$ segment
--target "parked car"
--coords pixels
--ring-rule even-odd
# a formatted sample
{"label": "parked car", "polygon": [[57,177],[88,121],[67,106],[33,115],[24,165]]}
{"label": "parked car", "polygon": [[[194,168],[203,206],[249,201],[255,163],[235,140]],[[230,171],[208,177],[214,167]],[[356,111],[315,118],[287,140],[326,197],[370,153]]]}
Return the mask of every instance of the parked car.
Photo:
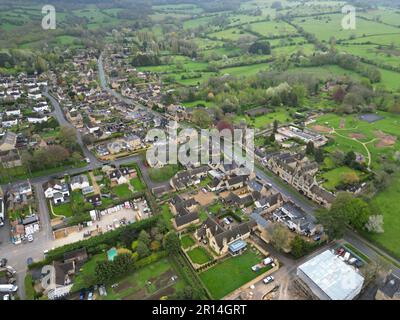
{"label": "parked car", "polygon": [[89,158],[85,158],[86,163],[90,164],[91,162]]}
{"label": "parked car", "polygon": [[33,236],[34,235],[30,234],[27,236],[27,240],[30,242],[33,242],[34,240]]}
{"label": "parked car", "polygon": [[2,258],[1,260],[0,258],[0,267],[5,267],[7,264],[8,260],[6,258]]}
{"label": "parked car", "polygon": [[10,266],[7,266],[5,267],[7,272],[11,275],[15,275],[16,274],[16,270]]}
{"label": "parked car", "polygon": [[85,292],[83,291],[81,291],[79,297],[80,300],[84,300],[85,298]]}
{"label": "parked car", "polygon": [[10,296],[11,295],[7,294],[3,296],[3,300],[10,300]]}
{"label": "parked car", "polygon": [[227,218],[231,224],[232,223],[234,222],[234,221],[232,217],[227,217]]}
{"label": "parked car", "polygon": [[266,284],[270,283],[274,281],[274,277],[273,276],[270,276],[266,277],[264,280],[263,278],[263,283]]}
{"label": "parked car", "polygon": [[93,300],[93,293],[91,290],[88,295],[88,299],[86,300]]}
{"label": "parked car", "polygon": [[314,237],[313,240],[316,241],[320,241],[321,239],[322,238],[318,235]]}

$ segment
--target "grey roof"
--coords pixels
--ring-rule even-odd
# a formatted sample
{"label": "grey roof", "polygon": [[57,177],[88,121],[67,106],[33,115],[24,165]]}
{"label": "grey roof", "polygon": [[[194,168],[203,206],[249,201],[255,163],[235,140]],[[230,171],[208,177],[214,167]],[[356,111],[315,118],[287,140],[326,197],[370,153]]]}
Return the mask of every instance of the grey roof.
{"label": "grey roof", "polygon": [[184,209],[176,216],[175,217],[175,222],[178,228],[179,227],[195,221],[199,218],[199,216],[198,212],[193,212],[191,213],[185,209]]}
{"label": "grey roof", "polygon": [[257,223],[257,224],[266,229],[270,224],[267,220],[260,215],[260,214],[262,210],[260,210],[256,209],[256,210],[252,212],[251,216]]}
{"label": "grey roof", "polygon": [[380,291],[390,298],[399,297],[400,297],[400,279],[393,274],[390,274],[387,278],[383,287],[380,288]]}

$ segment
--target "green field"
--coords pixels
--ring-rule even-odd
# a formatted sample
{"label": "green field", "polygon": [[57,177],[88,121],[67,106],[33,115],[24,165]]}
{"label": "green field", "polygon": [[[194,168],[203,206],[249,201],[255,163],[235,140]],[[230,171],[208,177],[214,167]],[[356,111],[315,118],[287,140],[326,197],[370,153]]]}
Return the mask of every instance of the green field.
{"label": "green field", "polygon": [[239,30],[238,28],[229,28],[224,30],[209,34],[210,39],[229,40],[236,41],[240,38],[245,36],[249,38],[254,40],[258,38],[257,37],[243,30]]}
{"label": "green field", "polygon": [[207,270],[201,273],[200,272],[200,277],[214,299],[221,299],[228,294],[250,281],[269,269],[263,268],[257,272],[254,272],[251,267],[261,262],[262,262],[263,256],[259,253],[248,249],[246,252],[239,256],[229,258]]}
{"label": "green field", "polygon": [[[334,151],[336,148],[347,152],[351,150],[360,153],[366,157],[367,157],[367,152],[360,142],[368,142],[367,145],[372,157],[372,168],[379,167],[379,159],[383,156],[393,159],[395,151],[400,149],[400,115],[392,114],[384,112],[378,112],[378,115],[384,117],[383,119],[373,123],[369,123],[358,118],[358,115],[340,116],[333,114],[324,115],[317,120],[316,124],[335,129],[341,136],[333,135],[335,143],[332,145],[324,149],[328,151]],[[379,145],[381,132],[395,139],[395,143],[391,146],[383,146]],[[343,118],[345,122],[345,127],[340,129],[340,123]],[[354,134],[359,135],[356,142],[353,138]]]}
{"label": "green field", "polygon": [[235,117],[235,123],[240,123],[240,121],[244,120],[249,125],[253,126],[258,129],[262,129],[272,124],[275,120],[279,121],[279,123],[286,123],[291,121],[291,118],[288,112],[288,111],[281,109],[283,110],[279,110],[260,116],[258,116],[253,119],[247,116],[239,116]]}
{"label": "green field", "polygon": [[257,33],[264,37],[272,37],[286,35],[292,35],[297,33],[296,29],[292,26],[282,21],[262,21],[264,22],[259,22],[253,23],[249,25],[250,30]]}
{"label": "green field", "polygon": [[356,30],[346,30],[342,29],[342,23],[343,15],[339,14],[333,14],[331,15],[324,15],[306,18],[298,18],[294,19],[294,23],[302,27],[306,31],[315,35],[319,40],[328,41],[333,36],[337,39],[348,39],[353,36],[358,37],[371,35],[388,34],[400,34],[400,30],[397,28],[376,22],[359,19],[356,20]]}

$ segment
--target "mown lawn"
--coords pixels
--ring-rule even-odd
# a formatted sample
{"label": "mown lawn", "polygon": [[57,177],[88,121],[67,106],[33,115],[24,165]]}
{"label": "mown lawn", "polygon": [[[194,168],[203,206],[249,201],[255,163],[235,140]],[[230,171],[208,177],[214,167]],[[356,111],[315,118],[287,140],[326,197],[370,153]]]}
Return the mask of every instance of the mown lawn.
{"label": "mown lawn", "polygon": [[379,207],[384,217],[384,233],[380,234],[364,234],[369,238],[378,244],[386,248],[400,260],[400,216],[397,202],[399,201],[400,189],[400,175],[398,172],[393,178],[391,186],[386,189],[373,198],[372,202]]}
{"label": "mown lawn", "polygon": [[161,212],[163,219],[164,220],[166,224],[169,229],[172,229],[172,224],[171,220],[173,216],[169,208],[168,204],[163,204],[161,207]]}
{"label": "mown lawn", "polygon": [[187,252],[187,253],[190,258],[192,262],[200,265],[204,264],[212,260],[212,259],[211,255],[207,252],[207,250],[202,247],[197,247],[193,249]]}
{"label": "mown lawn", "polygon": [[155,182],[164,182],[170,180],[178,171],[179,170],[177,165],[168,165],[161,168],[150,168],[148,171],[150,179]]}
{"label": "mown lawn", "polygon": [[52,205],[54,214],[58,216],[62,216],[69,217],[73,215],[73,212],[71,207],[71,203],[62,203],[64,204],[54,205],[54,204]]}
{"label": "mown lawn", "polygon": [[194,239],[189,235],[185,235],[179,240],[181,240],[181,244],[184,249],[188,248],[192,246],[196,243]]}
{"label": "mown lawn", "polygon": [[[183,278],[177,270],[175,270],[167,258],[164,258],[147,266],[134,271],[130,274],[118,282],[119,286],[115,288],[107,287],[107,291],[108,295],[104,297],[100,297],[99,299],[110,300],[140,300],[145,298],[159,290],[169,285],[173,286],[173,292],[184,287],[186,283]],[[171,283],[171,275],[177,275],[178,279],[175,283]]]}
{"label": "mown lawn", "polygon": [[132,196],[133,195],[127,184],[124,184],[113,187],[112,190],[113,194],[115,194],[118,198],[122,199],[126,199]]}
{"label": "mown lawn", "polygon": [[250,117],[246,116],[238,116],[235,118],[235,122],[238,123],[242,120],[246,121],[247,124],[250,125],[254,126],[256,128],[261,129],[267,126],[267,125],[271,125],[276,119],[279,123],[285,123],[291,121],[291,118],[287,111],[283,109],[279,109],[279,110],[260,116],[256,117],[252,119]]}
{"label": "mown lawn", "polygon": [[139,177],[135,178],[134,178],[130,180],[130,182],[131,186],[136,190],[134,191],[140,192],[138,191],[143,191],[145,188],[144,184],[142,182]]}
{"label": "mown lawn", "polygon": [[220,299],[253,279],[268,270],[268,268],[263,268],[257,272],[254,272],[250,267],[262,262],[263,257],[261,254],[257,254],[253,251],[248,249],[246,252],[239,256],[230,258],[201,273],[200,277],[214,299]]}

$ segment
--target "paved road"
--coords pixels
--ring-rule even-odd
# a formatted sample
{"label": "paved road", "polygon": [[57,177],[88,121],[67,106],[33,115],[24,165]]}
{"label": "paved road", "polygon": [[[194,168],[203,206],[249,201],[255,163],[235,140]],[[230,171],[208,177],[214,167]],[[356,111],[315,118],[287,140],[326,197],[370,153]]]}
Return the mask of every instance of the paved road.
{"label": "paved road", "polygon": [[[53,113],[52,113],[56,118],[60,125],[60,126],[64,126],[75,129],[75,127],[68,121],[66,119],[62,109],[59,103],[47,90],[42,94],[45,96],[49,99],[54,109]],[[77,142],[81,147],[84,153],[85,158],[91,159],[90,160],[91,167],[92,166],[97,166],[101,165],[102,162],[95,157],[88,149],[82,140],[82,133],[78,130],[76,130],[77,138]]]}

